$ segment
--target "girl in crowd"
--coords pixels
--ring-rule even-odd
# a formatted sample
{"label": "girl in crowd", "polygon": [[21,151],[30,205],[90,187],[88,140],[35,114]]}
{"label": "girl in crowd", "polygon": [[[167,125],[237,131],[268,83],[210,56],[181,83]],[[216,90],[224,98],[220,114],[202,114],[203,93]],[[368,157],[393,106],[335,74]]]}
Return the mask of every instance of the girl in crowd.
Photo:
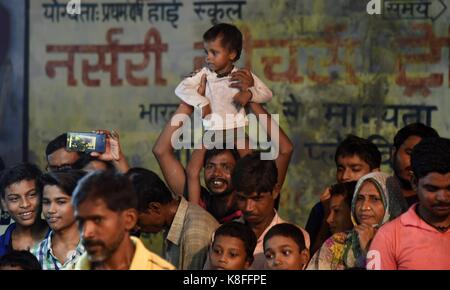
{"label": "girl in crowd", "polygon": [[79,179],[85,175],[85,171],[73,170],[67,171],[59,171],[47,173],[41,176],[38,181],[37,190],[42,194],[43,214],[51,229],[50,234],[30,251],[38,258],[43,270],[59,270],[69,263],[75,262],[85,251],[81,243],[80,235],[74,215],[74,209],[71,202],[71,197]]}

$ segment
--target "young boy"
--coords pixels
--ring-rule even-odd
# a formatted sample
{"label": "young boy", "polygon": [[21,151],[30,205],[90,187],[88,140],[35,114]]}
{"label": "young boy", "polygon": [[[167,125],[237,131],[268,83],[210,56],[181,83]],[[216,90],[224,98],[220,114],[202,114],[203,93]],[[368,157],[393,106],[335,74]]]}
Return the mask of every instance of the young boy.
{"label": "young boy", "polygon": [[0,238],[0,257],[13,250],[28,250],[47,235],[48,231],[48,227],[44,220],[40,219],[41,211],[41,197],[36,190],[36,181],[42,173],[36,165],[28,163],[21,163],[5,170],[0,179],[0,185],[1,201],[3,209],[8,212],[15,222],[8,226],[4,234]]}
{"label": "young boy", "polygon": [[305,238],[300,228],[292,224],[286,223],[281,223],[272,227],[264,237],[264,252],[268,268],[272,270],[300,270],[304,269],[308,262],[310,257],[309,252],[305,245]]}
{"label": "young boy", "polygon": [[327,224],[329,229],[332,234],[348,231],[353,229],[353,224],[351,220],[351,204],[357,181],[350,181],[352,182],[339,183],[335,184],[330,187],[330,198],[329,213],[326,219]]}
{"label": "young boy", "polygon": [[[181,100],[197,109],[202,110],[201,114],[203,118],[207,116],[212,112],[211,118],[204,121],[204,126],[206,130],[224,130],[242,127],[246,125],[244,106],[250,101],[260,103],[264,103],[270,101],[272,97],[272,93],[262,81],[250,72],[244,70],[240,71],[233,65],[240,57],[242,49],[242,34],[236,26],[229,24],[222,23],[214,26],[204,33],[203,38],[206,57],[206,66],[192,76],[186,78],[175,88],[175,93]],[[236,82],[235,76],[241,73],[249,73],[253,78],[254,84],[247,84]],[[226,115],[232,115],[233,118],[228,119]]]}
{"label": "young boy", "polygon": [[251,265],[253,261],[253,254],[257,241],[255,234],[250,227],[244,224],[236,222],[230,222],[222,225],[216,230],[209,253],[210,257],[210,269],[215,270],[239,270],[248,269]]}

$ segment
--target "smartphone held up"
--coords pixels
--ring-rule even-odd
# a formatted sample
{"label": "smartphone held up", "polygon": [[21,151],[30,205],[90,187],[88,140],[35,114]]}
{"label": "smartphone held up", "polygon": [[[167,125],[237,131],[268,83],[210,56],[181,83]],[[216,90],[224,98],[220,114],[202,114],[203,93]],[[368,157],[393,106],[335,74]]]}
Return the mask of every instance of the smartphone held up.
{"label": "smartphone held up", "polygon": [[106,148],[106,135],[103,133],[78,132],[77,132],[68,132],[67,134],[66,151],[74,151],[88,153],[93,152],[97,152],[101,153],[105,152]]}

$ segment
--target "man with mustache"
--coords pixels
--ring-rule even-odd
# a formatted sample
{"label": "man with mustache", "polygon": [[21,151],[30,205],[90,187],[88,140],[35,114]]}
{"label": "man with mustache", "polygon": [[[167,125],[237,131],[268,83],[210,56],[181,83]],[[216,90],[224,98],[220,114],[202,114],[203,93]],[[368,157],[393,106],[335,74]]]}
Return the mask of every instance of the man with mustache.
{"label": "man with mustache", "polygon": [[73,194],[72,201],[75,211],[75,215],[82,238],[86,253],[81,256],[77,262],[68,265],[66,269],[85,270],[97,269],[108,270],[167,270],[174,269],[173,265],[148,250],[138,238],[130,236],[130,231],[135,227],[138,217],[137,207],[138,199],[131,183],[124,175],[112,172],[95,171],[80,180]]}
{"label": "man with mustache", "polygon": [[374,238],[367,256],[367,269],[384,270],[392,270],[396,269],[403,270],[411,269],[436,270],[450,270],[450,139],[442,138],[426,138],[414,147],[411,156],[411,165],[412,171],[411,184],[419,199],[419,203],[415,204],[405,213],[380,228]]}
{"label": "man with mustache", "polygon": [[[192,164],[190,169],[185,169],[180,160],[177,159],[171,142],[172,136],[183,124],[173,125],[169,121],[158,138],[153,148],[153,152],[159,164],[165,180],[168,186],[172,192],[179,196],[184,196],[188,199],[188,183],[187,185],[188,174],[193,178],[197,177],[198,183],[204,155],[205,161],[205,188],[199,186],[199,196],[206,197],[207,201],[200,202],[200,199],[194,200],[189,199],[189,201],[202,205],[209,212],[220,222],[240,215],[235,206],[232,198],[230,185],[231,173],[239,156],[236,152],[227,149],[207,151],[209,155],[205,156],[205,150],[194,154],[197,156],[195,160],[200,160],[194,164],[199,165],[198,174],[196,169],[195,174]],[[173,116],[184,114],[188,115],[192,114],[193,108],[182,101]],[[213,179],[217,179],[215,187]],[[207,167],[215,170],[206,170]]]}
{"label": "man with mustache", "polygon": [[[188,198],[190,202],[200,205],[217,219],[220,223],[224,223],[240,217],[242,214],[237,208],[234,197],[232,194],[233,190],[231,179],[231,175],[236,163],[240,158],[239,152],[235,149],[218,149],[214,148],[209,150],[203,149],[194,150],[189,163],[186,169],[187,186],[184,193]],[[206,188],[200,185],[200,174],[202,167],[204,170],[204,180]]]}
{"label": "man with mustache", "polygon": [[411,153],[415,145],[416,145],[423,139],[433,137],[439,137],[438,133],[432,128],[421,123],[413,123],[404,127],[398,131],[394,138],[394,142],[391,154],[392,165],[394,170],[394,174],[400,186],[401,191],[407,202],[408,206],[410,206],[419,201],[416,192],[414,191],[410,182],[411,162]]}
{"label": "man with mustache", "polygon": [[129,168],[128,163],[121,149],[121,147],[118,133],[114,131],[110,132],[109,130],[96,130],[96,133],[102,133],[106,135],[106,149],[104,153],[92,152],[88,154],[74,151],[67,151],[66,147],[67,137],[67,133],[64,133],[58,136],[47,144],[45,153],[47,162],[46,169],[49,171],[57,171],[63,169],[81,169],[88,172],[96,170],[116,170],[119,172],[125,173]]}
{"label": "man with mustache", "polygon": [[79,160],[81,156],[80,152],[71,151],[67,151],[66,148],[67,136],[67,132],[59,135],[49,142],[46,147],[45,154],[46,159],[47,163],[46,168],[49,171],[55,171],[63,169],[73,168],[74,164]]}

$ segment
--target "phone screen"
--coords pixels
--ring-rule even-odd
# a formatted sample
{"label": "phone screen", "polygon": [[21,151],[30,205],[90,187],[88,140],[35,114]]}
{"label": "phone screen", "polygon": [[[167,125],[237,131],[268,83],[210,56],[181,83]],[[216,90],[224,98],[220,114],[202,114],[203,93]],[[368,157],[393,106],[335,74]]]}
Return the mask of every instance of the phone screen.
{"label": "phone screen", "polygon": [[87,152],[97,152],[101,153],[105,152],[106,145],[105,144],[106,138],[105,134],[100,134],[84,132],[67,132],[67,139],[66,148],[68,151]]}

